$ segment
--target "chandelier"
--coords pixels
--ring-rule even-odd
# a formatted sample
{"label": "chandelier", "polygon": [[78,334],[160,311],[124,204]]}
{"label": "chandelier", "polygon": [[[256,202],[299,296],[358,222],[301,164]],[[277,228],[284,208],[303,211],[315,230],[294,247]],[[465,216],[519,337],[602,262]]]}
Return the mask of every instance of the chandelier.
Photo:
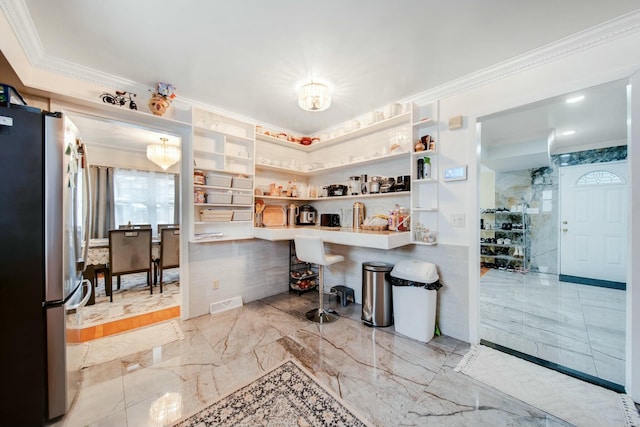
{"label": "chandelier", "polygon": [[323,111],[330,107],[331,103],[331,98],[329,93],[329,89],[326,85],[319,83],[312,82],[304,85],[299,89],[298,103],[301,108],[308,111]]}
{"label": "chandelier", "polygon": [[167,145],[168,138],[160,138],[163,144],[152,144],[148,145],[146,155],[148,159],[159,166],[164,170],[166,170],[171,166],[177,163],[181,157],[181,151],[179,147],[172,145]]}

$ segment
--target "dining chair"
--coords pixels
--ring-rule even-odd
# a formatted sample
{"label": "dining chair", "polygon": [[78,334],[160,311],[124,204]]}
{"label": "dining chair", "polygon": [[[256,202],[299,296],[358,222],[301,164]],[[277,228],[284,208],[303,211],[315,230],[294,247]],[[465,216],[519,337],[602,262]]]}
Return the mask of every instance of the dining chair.
{"label": "dining chair", "polygon": [[162,229],[167,228],[179,228],[180,226],[180,224],[158,224],[157,227],[157,232],[159,237],[161,233],[161,231]]}
{"label": "dining chair", "polygon": [[180,228],[163,228],[160,232],[160,255],[158,259],[154,261],[154,268],[158,271],[154,271],[154,283],[159,271],[160,292],[163,293],[163,270],[166,269],[179,267]]}
{"label": "dining chair", "polygon": [[129,224],[131,223],[124,225],[119,225],[119,229],[150,229],[152,228],[151,224]]}
{"label": "dining chair", "polygon": [[[121,275],[142,272],[147,272],[147,283],[150,288],[150,292],[153,293],[153,289],[151,281],[152,261],[151,237],[152,231],[150,227],[145,229],[121,229],[109,231],[109,269],[111,277],[116,276],[118,288],[120,289]],[[110,296],[110,300],[113,301],[112,292],[112,284],[108,282]]]}

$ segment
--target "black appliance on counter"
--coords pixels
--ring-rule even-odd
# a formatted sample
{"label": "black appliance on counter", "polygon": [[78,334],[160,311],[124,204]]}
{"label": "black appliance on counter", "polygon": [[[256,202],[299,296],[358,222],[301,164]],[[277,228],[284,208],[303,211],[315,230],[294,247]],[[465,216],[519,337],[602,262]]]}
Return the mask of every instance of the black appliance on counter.
{"label": "black appliance on counter", "polygon": [[321,214],[320,219],[321,217],[321,221],[320,225],[324,227],[339,227],[341,226],[340,221],[340,216],[337,214]]}
{"label": "black appliance on counter", "polygon": [[344,196],[348,195],[348,187],[345,185],[335,184],[328,186],[328,197]]}
{"label": "black appliance on counter", "polygon": [[90,217],[85,190],[89,188],[88,169],[82,145],[75,141],[65,147],[64,120],[61,113],[49,113],[24,105],[11,104],[6,98],[0,104],[0,173],[1,177],[0,198],[5,204],[0,220],[3,241],[0,247],[0,299],[3,303],[0,312],[2,350],[0,354],[0,366],[4,367],[2,378],[4,386],[0,395],[0,424],[18,426],[40,426],[66,413],[78,388],[81,359],[68,353],[82,350],[82,344],[67,344],[67,317],[69,310],[74,311],[89,299],[90,291],[82,299],[83,246],[79,238],[88,223],[83,223],[78,216],[81,211]]}
{"label": "black appliance on counter", "polygon": [[315,225],[316,217],[316,211],[314,207],[310,205],[302,205],[299,209],[299,214],[297,218],[297,225]]}
{"label": "black appliance on counter", "polygon": [[398,192],[401,191],[410,191],[410,187],[411,177],[408,175],[404,176],[398,176],[395,183],[394,187],[394,191]]}

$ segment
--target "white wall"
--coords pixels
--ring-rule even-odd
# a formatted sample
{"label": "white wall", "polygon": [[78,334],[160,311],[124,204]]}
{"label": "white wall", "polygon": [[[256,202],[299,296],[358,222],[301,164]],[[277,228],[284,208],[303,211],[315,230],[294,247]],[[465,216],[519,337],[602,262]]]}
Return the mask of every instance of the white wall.
{"label": "white wall", "polygon": [[631,395],[635,402],[640,402],[640,367],[638,363],[640,359],[640,269],[637,263],[640,252],[640,197],[637,190],[640,186],[640,119],[640,74],[636,73],[632,78],[631,82],[633,86],[631,97],[631,111],[628,118],[636,118],[628,121],[630,126],[628,150],[629,174],[629,208],[630,212],[629,231],[630,237],[629,242],[631,253],[636,255],[628,264],[627,299],[626,362],[626,376],[627,392]]}
{"label": "white wall", "polygon": [[[452,230],[446,240],[468,246],[469,284],[469,297],[468,310],[471,321],[469,335],[471,342],[478,342],[478,290],[479,276],[478,271],[479,233],[475,226],[479,221],[479,175],[478,136],[476,132],[476,122],[479,117],[591,86],[627,77],[640,67],[640,34],[636,33],[566,56],[530,69],[513,74],[462,93],[446,97],[440,101],[441,119],[446,120],[449,116],[465,115],[465,128],[458,130],[441,130],[440,134],[443,163],[441,169],[457,163],[470,163],[469,180],[458,186],[447,186],[447,191],[441,191],[440,209],[445,219],[452,213],[464,208],[467,215],[467,226],[465,230]],[[630,331],[629,343],[637,352],[640,341],[640,331],[632,329],[631,313],[640,309],[640,301],[632,300],[634,293],[640,293],[640,283],[637,272],[632,272],[628,281],[629,308],[627,326]],[[633,367],[632,358],[627,358],[627,371],[631,380],[627,387],[636,401],[640,400],[640,379],[637,371],[640,367]],[[638,166],[638,157],[631,161],[632,166]],[[631,219],[638,226],[640,218],[636,217]],[[441,235],[447,230],[441,225]]]}
{"label": "white wall", "polygon": [[[189,318],[209,313],[209,304],[241,295],[244,303],[288,291],[289,266],[288,268],[289,248],[288,242],[273,242],[254,239],[234,241],[188,244],[189,258],[189,295],[188,306]],[[219,289],[212,288],[214,280],[219,281]]]}
{"label": "white wall", "polygon": [[[165,172],[162,168],[153,163],[146,158],[146,153],[142,151],[127,150],[93,144],[89,141],[84,141],[88,149],[88,158],[91,165],[116,167],[120,168],[141,170],[146,171]],[[166,172],[170,173],[180,173],[180,162],[168,168]]]}

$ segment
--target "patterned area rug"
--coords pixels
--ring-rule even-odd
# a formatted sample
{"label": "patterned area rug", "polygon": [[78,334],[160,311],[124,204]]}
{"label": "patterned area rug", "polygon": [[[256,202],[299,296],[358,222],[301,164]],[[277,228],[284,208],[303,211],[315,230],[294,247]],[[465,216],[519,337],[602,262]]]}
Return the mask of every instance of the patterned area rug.
{"label": "patterned area rug", "polygon": [[458,371],[570,423],[577,426],[618,426],[623,427],[640,426],[640,418],[633,402],[629,396],[599,387],[485,346],[481,345],[470,350],[456,367]]}
{"label": "patterned area rug", "polygon": [[222,398],[204,409],[174,425],[179,427],[232,426],[370,426],[367,422],[362,420],[330,391],[322,386],[308,373],[293,360],[288,360],[249,384]]}

